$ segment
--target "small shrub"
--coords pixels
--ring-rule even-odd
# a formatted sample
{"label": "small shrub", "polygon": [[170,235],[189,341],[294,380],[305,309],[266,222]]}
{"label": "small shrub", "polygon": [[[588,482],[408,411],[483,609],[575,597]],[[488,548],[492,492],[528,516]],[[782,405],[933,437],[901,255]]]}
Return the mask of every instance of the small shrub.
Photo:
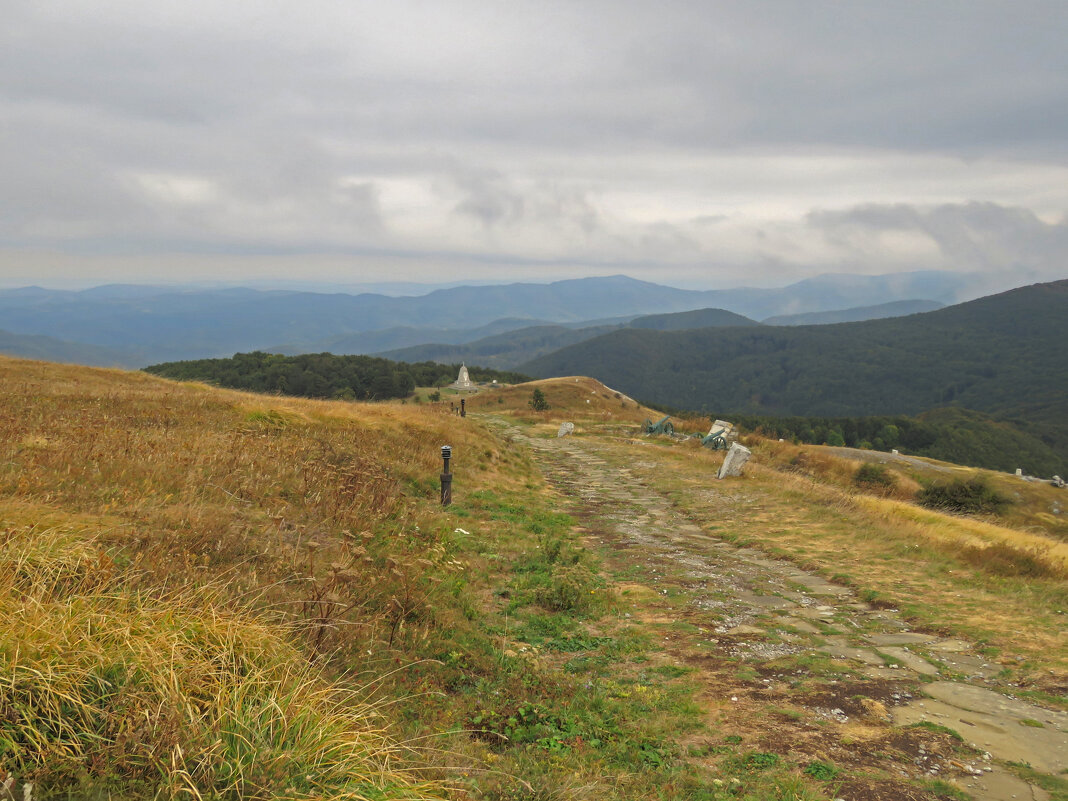
{"label": "small shrub", "polygon": [[544,394],[540,388],[534,388],[529,404],[530,408],[537,412],[546,411],[551,408],[546,399]]}
{"label": "small shrub", "polygon": [[832,780],[838,775],[839,771],[834,765],[825,762],[815,761],[810,763],[804,768],[803,773],[817,780],[824,781],[828,781]]}
{"label": "small shrub", "polygon": [[1001,495],[988,485],[983,478],[977,477],[965,481],[960,479],[944,484],[936,484],[920,491],[917,497],[918,503],[929,508],[958,513],[996,513],[1009,503],[1009,499]]}
{"label": "small shrub", "polygon": [[568,566],[557,566],[546,584],[535,588],[535,599],[538,604],[551,611],[578,613],[586,612],[591,607],[591,595],[595,594],[596,576],[588,567],[579,564]]}
{"label": "small shrub", "polygon": [[863,463],[854,474],[853,484],[858,487],[869,490],[882,491],[889,491],[895,488],[895,479],[885,465],[873,463]]}

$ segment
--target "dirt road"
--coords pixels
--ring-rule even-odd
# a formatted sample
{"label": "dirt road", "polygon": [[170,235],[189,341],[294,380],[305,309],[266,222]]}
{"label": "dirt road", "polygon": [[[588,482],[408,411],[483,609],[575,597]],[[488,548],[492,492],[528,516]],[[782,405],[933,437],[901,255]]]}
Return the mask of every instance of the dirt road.
{"label": "dirt road", "polygon": [[[624,466],[633,458],[634,447],[594,438],[533,438],[511,427],[507,435],[535,450],[546,476],[584,528],[589,542],[619,576],[630,569],[636,577],[621,584],[636,616],[662,637],[665,658],[696,670],[710,728],[744,737],[756,747],[798,760],[828,759],[851,770],[837,793],[844,799],[936,798],[934,779],[946,781],[981,801],[1050,798],[1044,790],[1019,778],[1006,763],[1028,763],[1034,770],[1055,775],[1068,769],[1068,714],[1047,710],[1001,692],[993,680],[998,672],[969,642],[915,631],[891,609],[872,607],[843,587],[751,548],[735,547],[702,528],[642,477],[651,465]],[[708,500],[745,513],[745,478],[711,485]],[[947,728],[959,734],[970,748],[961,748]]]}

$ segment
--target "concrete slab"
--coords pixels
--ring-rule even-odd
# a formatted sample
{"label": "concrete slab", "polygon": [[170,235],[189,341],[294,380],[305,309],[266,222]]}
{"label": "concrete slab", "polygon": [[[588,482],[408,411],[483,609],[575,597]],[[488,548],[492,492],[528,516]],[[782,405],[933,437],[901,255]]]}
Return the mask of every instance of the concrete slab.
{"label": "concrete slab", "polygon": [[776,621],[776,625],[788,626],[797,631],[807,634],[822,634],[820,629],[808,622],[800,619],[789,617],[783,617]]}
{"label": "concrete slab", "polygon": [[920,674],[933,676],[939,674],[938,668],[923,658],[901,647],[895,646],[884,646],[879,648],[880,651],[896,660],[903,666],[912,671]]}
{"label": "concrete slab", "polygon": [[1034,786],[999,768],[995,768],[991,772],[986,772],[981,776],[971,776],[954,779],[953,783],[970,795],[976,801],[1049,801],[1050,795],[1045,790]]}
{"label": "concrete slab", "polygon": [[912,632],[899,632],[901,633],[878,634],[874,634],[867,636],[867,640],[876,646],[889,646],[906,645],[931,642],[935,639],[933,636]]}
{"label": "concrete slab", "polygon": [[958,732],[970,745],[989,752],[999,760],[1029,762],[1034,769],[1056,775],[1068,768],[1068,713],[1052,711],[976,686],[954,682],[938,681],[923,686],[924,691],[930,698],[916,700],[908,705],[894,708],[892,712],[894,723],[901,725],[927,720],[947,726]]}
{"label": "concrete slab", "polygon": [[973,648],[972,644],[966,641],[958,639],[943,639],[930,642],[929,649],[949,653],[961,653],[969,651]]}
{"label": "concrete slab", "polygon": [[1000,666],[988,662],[981,657],[969,654],[949,652],[937,654],[940,661],[944,662],[947,668],[957,673],[970,677],[978,676],[984,678],[994,677],[1002,670]]}
{"label": "concrete slab", "polygon": [[872,650],[848,646],[832,645],[826,645],[824,646],[819,646],[816,650],[826,653],[836,658],[858,661],[868,665],[877,666],[883,666],[885,661]]}

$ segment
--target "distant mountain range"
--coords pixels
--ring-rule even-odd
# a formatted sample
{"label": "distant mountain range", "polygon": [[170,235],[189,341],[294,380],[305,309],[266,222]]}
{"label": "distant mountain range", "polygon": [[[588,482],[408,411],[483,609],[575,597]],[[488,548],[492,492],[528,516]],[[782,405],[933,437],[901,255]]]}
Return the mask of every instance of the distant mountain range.
{"label": "distant mountain range", "polygon": [[[476,333],[478,329],[505,319],[517,328],[536,322],[589,327],[591,322],[710,308],[725,309],[753,319],[855,307],[916,298],[948,303],[970,293],[974,277],[948,272],[918,272],[883,276],[826,275],[777,289],[683,290],[620,276],[587,278],[549,283],[454,287],[412,297],[392,297],[369,293],[356,295],[245,289],[174,290],[157,287],[114,285],[76,292],[30,288],[0,291],[0,326],[15,336],[33,335],[110,349],[109,364],[142,365],[155,362],[231,355],[235,352],[269,348],[287,352],[368,348],[376,352],[447,337],[462,345],[494,332]],[[378,332],[381,336],[347,342],[346,337]]]}
{"label": "distant mountain range", "polygon": [[44,361],[103,366],[135,366],[128,362],[127,354],[114,349],[86,344],[69,342],[42,335],[22,335],[0,330],[0,353],[23,358]]}
{"label": "distant mountain range", "polygon": [[1068,465],[1068,358],[1065,335],[1068,316],[1068,284],[1067,280],[1035,285],[922,314],[879,320],[821,326],[713,328],[678,331],[648,331],[630,326],[568,347],[518,366],[518,371],[540,377],[579,375],[593,376],[642,401],[717,414],[849,416],[917,413],[952,404],[1012,421],[1042,438]]}

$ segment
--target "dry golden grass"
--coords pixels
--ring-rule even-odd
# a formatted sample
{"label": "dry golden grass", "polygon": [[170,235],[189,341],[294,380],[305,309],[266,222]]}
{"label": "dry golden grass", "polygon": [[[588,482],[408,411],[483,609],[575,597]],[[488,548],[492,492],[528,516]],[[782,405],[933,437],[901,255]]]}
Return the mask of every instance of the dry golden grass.
{"label": "dry golden grass", "polygon": [[93,538],[77,528],[8,529],[0,556],[0,712],[0,740],[5,768],[49,792],[94,781],[148,788],[155,794],[249,798],[368,798],[373,788],[386,788],[395,795],[426,796],[426,791],[393,764],[402,750],[383,735],[381,715],[355,692],[344,692],[324,681],[274,625],[229,610],[207,591],[148,594],[130,592]]}
{"label": "dry golden grass", "polygon": [[[1068,566],[1064,542],[1036,526],[1012,526],[1006,518],[977,519],[924,509],[901,499],[912,497],[910,472],[895,464],[888,465],[897,484],[891,498],[870,494],[852,484],[858,462],[817,446],[797,446],[746,436],[754,455],[742,478],[717,482],[714,477],[723,456],[689,444],[650,443],[642,452],[642,462],[656,467],[635,468],[628,446],[621,447],[615,456],[666,492],[696,520],[715,533],[759,547],[832,577],[836,576],[884,602],[901,606],[918,624],[979,639],[1009,655],[1019,655],[1037,667],[1068,670],[1068,642],[1064,637],[1064,610],[1068,609]],[[977,471],[962,467],[951,474],[969,476]],[[1016,518],[1035,519],[1025,510],[1015,509]]]}
{"label": "dry golden grass", "polygon": [[855,504],[874,519],[881,519],[891,522],[901,530],[911,530],[915,536],[951,553],[964,549],[1011,551],[1039,562],[1045,567],[1045,575],[1068,580],[1068,544],[1040,534],[1010,528],[985,521],[946,514],[890,499],[859,495],[852,498]]}
{"label": "dry golden grass", "polygon": [[142,782],[154,792],[235,797],[425,797],[427,792],[396,767],[401,750],[387,740],[370,705],[331,685],[309,664],[308,654],[346,655],[349,670],[376,667],[395,644],[451,622],[437,602],[439,577],[457,568],[447,548],[425,530],[435,524],[440,445],[453,445],[457,493],[529,480],[529,464],[482,431],[440,410],[263,397],[165,381],[142,374],[0,359],[0,688],[0,760],[25,778],[36,778],[52,788]]}
{"label": "dry golden grass", "polygon": [[[658,419],[664,415],[654,410],[642,406],[629,397],[607,387],[596,379],[575,376],[540,380],[517,385],[505,386],[485,390],[469,399],[467,405],[469,409],[497,413],[507,413],[530,422],[561,421],[565,420],[639,424],[647,418]],[[528,407],[534,388],[541,389],[551,408],[544,412],[535,412]]]}

